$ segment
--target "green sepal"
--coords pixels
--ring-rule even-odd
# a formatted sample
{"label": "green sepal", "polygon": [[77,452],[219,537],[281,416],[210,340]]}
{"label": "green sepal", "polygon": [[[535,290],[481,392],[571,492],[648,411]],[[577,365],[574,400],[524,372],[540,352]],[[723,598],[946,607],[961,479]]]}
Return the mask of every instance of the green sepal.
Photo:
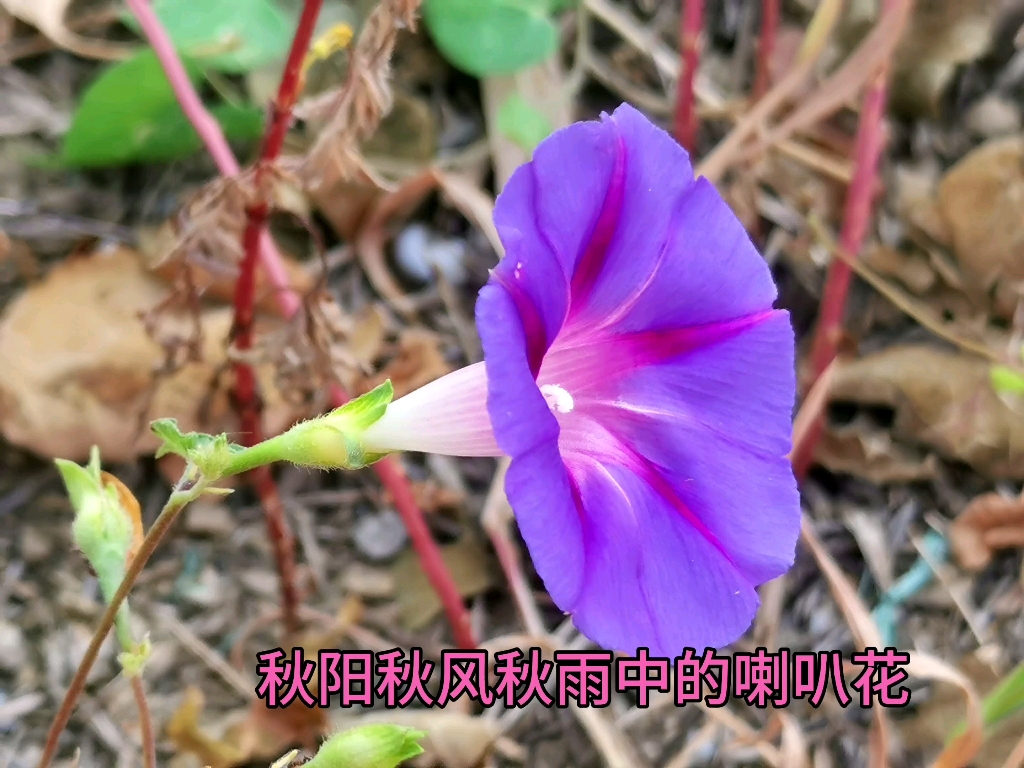
{"label": "green sepal", "polygon": [[117,656],[122,667],[122,671],[125,677],[130,678],[141,675],[145,665],[152,653],[152,644],[148,634],[143,637],[142,642],[134,643],[126,650]]}
{"label": "green sepal", "polygon": [[389,380],[356,399],[326,414],[297,424],[286,432],[234,455],[227,469],[228,473],[235,474],[278,461],[284,461],[301,466],[323,469],[361,469],[378,461],[388,454],[367,452],[361,443],[362,433],[383,416],[394,395],[393,386]]}
{"label": "green sepal", "polygon": [[174,454],[182,457],[194,465],[208,481],[212,482],[233,473],[228,470],[236,456],[246,450],[243,446],[229,442],[226,433],[215,436],[198,432],[181,433],[175,419],[160,419],[151,423],[151,429],[163,442],[156,452],[156,458],[160,458],[168,454]]}

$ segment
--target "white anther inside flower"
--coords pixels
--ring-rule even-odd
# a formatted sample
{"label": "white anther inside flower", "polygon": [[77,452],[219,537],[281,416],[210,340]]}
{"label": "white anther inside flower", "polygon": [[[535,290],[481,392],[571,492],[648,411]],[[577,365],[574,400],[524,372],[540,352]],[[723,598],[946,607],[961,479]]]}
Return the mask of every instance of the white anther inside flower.
{"label": "white anther inside flower", "polygon": [[547,384],[540,387],[541,392],[552,411],[564,414],[571,412],[574,406],[574,401],[570,393],[560,386],[551,384]]}

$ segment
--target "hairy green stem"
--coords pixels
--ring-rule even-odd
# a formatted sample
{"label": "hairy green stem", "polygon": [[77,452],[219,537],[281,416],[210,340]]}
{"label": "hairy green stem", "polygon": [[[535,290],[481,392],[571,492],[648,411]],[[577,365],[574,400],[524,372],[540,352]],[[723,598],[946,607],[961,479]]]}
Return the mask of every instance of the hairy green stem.
{"label": "hairy green stem", "polygon": [[59,709],[49,729],[43,753],[37,768],[48,768],[56,755],[60,736],[68,724],[78,698],[84,689],[88,675],[94,664],[104,641],[114,625],[121,607],[146,564],[170,527],[187,504],[199,497],[206,490],[207,482],[203,477],[194,477],[194,469],[189,467],[172,493],[157,519],[146,535],[138,551],[128,566],[123,580],[107,607],[71,682]]}

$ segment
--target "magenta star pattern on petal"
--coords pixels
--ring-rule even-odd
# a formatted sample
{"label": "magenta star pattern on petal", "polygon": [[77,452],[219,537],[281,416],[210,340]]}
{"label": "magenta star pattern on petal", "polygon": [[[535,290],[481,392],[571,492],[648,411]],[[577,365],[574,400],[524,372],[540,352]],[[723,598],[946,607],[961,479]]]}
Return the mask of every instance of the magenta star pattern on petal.
{"label": "magenta star pattern on petal", "polygon": [[677,655],[685,647],[719,647],[735,640],[750,625],[758,604],[755,587],[785,572],[792,565],[800,517],[797,486],[788,461],[795,394],[794,337],[787,313],[771,308],[777,293],[768,268],[737,219],[709,182],[695,179],[685,150],[633,108],[625,105],[597,122],[578,123],[553,135],[537,148],[533,160],[516,171],[496,203],[495,222],[507,252],[477,302],[477,322],[485,350],[489,414],[497,443],[512,459],[505,487],[533,561],[554,600],[595,643],[621,650],[648,647],[652,654]]}

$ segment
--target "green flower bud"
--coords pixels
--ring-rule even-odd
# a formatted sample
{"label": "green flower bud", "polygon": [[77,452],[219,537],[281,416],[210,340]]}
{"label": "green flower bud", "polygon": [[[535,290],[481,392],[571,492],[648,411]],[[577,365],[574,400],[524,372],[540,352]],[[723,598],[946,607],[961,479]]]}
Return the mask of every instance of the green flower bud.
{"label": "green flower bud", "polygon": [[[113,598],[125,574],[128,562],[140,545],[143,537],[139,504],[132,494],[117,478],[101,470],[98,448],[93,447],[87,467],[61,459],[56,460],[75,512],[72,530],[74,540],[96,573],[104,600],[108,602]],[[117,633],[122,646],[129,650],[134,644],[130,630],[128,613],[126,603],[118,614]]]}
{"label": "green flower bud", "polygon": [[148,633],[141,642],[133,644],[133,646],[118,655],[118,659],[121,664],[124,676],[129,678],[140,676],[146,663],[150,658],[152,651],[152,646]]}
{"label": "green flower bud", "polygon": [[364,395],[325,415],[297,424],[286,432],[234,455],[226,471],[232,475],[277,461],[285,461],[301,466],[325,469],[359,469],[377,461],[387,454],[366,451],[362,443],[363,432],[383,416],[394,395],[392,383],[388,381]]}
{"label": "green flower bud", "polygon": [[328,739],[313,758],[306,763],[303,768],[395,768],[403,762],[419,755],[424,751],[418,742],[427,734],[411,728],[389,724],[371,724],[347,730]]}

